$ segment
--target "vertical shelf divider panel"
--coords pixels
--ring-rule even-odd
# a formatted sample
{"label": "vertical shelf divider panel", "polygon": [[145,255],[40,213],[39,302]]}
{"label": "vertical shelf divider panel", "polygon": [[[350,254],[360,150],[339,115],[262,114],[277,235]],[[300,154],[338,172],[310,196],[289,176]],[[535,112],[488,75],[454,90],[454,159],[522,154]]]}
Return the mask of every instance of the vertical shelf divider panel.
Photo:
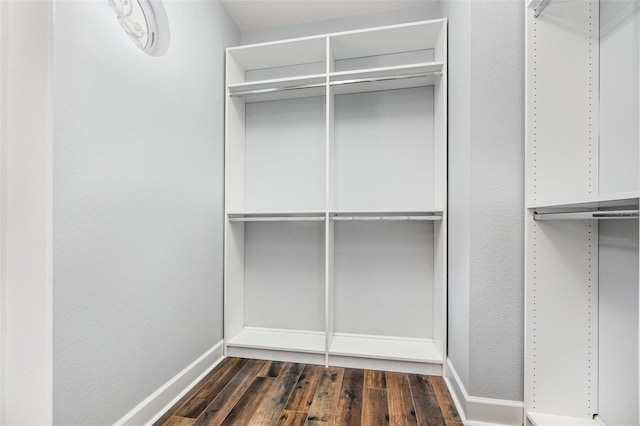
{"label": "vertical shelf divider panel", "polygon": [[598,345],[597,341],[598,313],[598,260],[597,256],[598,242],[597,222],[588,220],[562,221],[536,221],[530,216],[527,220],[527,233],[532,246],[527,255],[528,266],[527,279],[531,288],[527,293],[527,328],[526,337],[529,344],[525,355],[527,359],[526,388],[527,410],[573,417],[589,418],[597,412],[597,391]]}
{"label": "vertical shelf divider panel", "polygon": [[[446,358],[447,54],[446,19],[435,20],[236,47],[227,49],[225,297],[225,340],[227,355],[442,375]],[[349,252],[362,259],[362,268],[344,274],[346,244]],[[357,121],[352,136],[339,138],[337,128],[345,125],[346,117]],[[347,309],[352,320],[339,324]],[[322,222],[322,238],[317,237],[318,222]],[[286,319],[287,302],[291,307],[291,320]],[[309,319],[298,306],[308,306]],[[322,252],[322,268],[314,266]],[[345,143],[353,144],[345,158]],[[357,326],[369,320],[376,325]],[[370,133],[374,125],[380,132]]]}
{"label": "vertical shelf divider panel", "polygon": [[[334,71],[334,62],[331,47],[331,39],[327,35],[326,50],[326,106],[326,145],[325,160],[326,164],[325,189],[325,203],[327,212],[332,204],[332,178],[333,174],[332,169],[332,157],[334,138],[334,95],[329,83],[329,74]],[[330,220],[329,214],[325,213],[326,229],[326,268],[325,272],[326,282],[325,310],[326,332],[325,361],[325,365],[329,367],[329,349],[333,341],[334,325],[334,305],[333,301],[335,296],[334,265],[334,225]]]}
{"label": "vertical shelf divider panel", "polygon": [[529,177],[526,194],[529,203],[549,202],[571,198],[587,198],[598,195],[598,87],[599,83],[598,38],[598,2],[590,0],[577,2],[549,1],[542,14],[535,18],[527,12],[527,84],[529,88],[526,102],[528,121],[527,126],[528,148],[526,153]]}

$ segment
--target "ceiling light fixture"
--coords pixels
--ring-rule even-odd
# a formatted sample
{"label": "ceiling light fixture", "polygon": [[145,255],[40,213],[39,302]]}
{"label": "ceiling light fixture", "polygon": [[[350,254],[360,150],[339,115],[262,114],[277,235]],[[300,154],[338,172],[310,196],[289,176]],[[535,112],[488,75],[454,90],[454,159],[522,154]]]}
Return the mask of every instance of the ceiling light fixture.
{"label": "ceiling light fixture", "polygon": [[167,52],[169,44],[169,29],[167,15],[161,0],[108,0],[109,5],[115,14],[118,21],[125,32],[138,48],[152,56],[160,56]]}

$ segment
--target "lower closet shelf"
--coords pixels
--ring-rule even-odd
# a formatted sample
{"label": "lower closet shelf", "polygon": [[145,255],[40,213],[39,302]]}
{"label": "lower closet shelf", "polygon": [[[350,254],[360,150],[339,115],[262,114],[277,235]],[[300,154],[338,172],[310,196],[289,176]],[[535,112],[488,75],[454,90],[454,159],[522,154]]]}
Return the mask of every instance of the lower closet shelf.
{"label": "lower closet shelf", "polygon": [[567,426],[597,426],[600,424],[592,419],[586,418],[572,417],[555,415],[535,412],[527,412],[527,417],[532,425],[537,426],[560,426],[558,425]]}
{"label": "lower closet shelf", "polygon": [[415,362],[444,363],[443,357],[436,347],[435,343],[430,339],[406,338],[399,338],[376,336],[371,336],[348,334],[340,334],[336,333],[333,337],[331,345],[329,349],[329,355],[369,358]]}
{"label": "lower closet shelf", "polygon": [[227,342],[228,346],[257,349],[278,350],[293,352],[301,352],[325,354],[326,335],[324,332],[314,331],[285,330],[245,327],[241,332],[236,335]]}

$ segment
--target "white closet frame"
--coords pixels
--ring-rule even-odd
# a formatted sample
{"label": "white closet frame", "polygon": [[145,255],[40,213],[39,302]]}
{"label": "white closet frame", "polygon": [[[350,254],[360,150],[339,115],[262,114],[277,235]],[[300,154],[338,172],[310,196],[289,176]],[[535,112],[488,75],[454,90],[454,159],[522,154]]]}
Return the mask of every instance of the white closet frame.
{"label": "white closet frame", "polygon": [[[615,146],[605,145],[600,135],[600,69],[599,1],[576,1],[532,0],[526,13],[526,158],[525,259],[525,405],[527,425],[595,425],[608,419],[600,416],[599,355],[599,220],[637,220],[640,182],[638,175],[638,148],[613,141]],[[636,157],[631,169],[610,170],[603,165],[600,156],[605,147]],[[607,174],[615,174],[618,182],[628,177],[635,190],[615,193],[604,192],[601,183]],[[637,396],[638,377],[632,374],[631,380]],[[624,285],[638,286],[639,282],[625,282]],[[630,343],[628,350],[637,352],[637,348]]]}
{"label": "white closet frame", "polygon": [[[226,355],[349,367],[380,369],[442,375],[446,358],[447,174],[447,19],[434,20],[228,48],[226,52],[225,209],[225,305],[224,322]],[[434,267],[429,273],[430,300],[415,317],[428,316],[427,322],[406,324],[406,329],[424,329],[424,336],[388,335],[381,332],[340,332],[336,325],[337,286],[346,285],[343,273],[336,284],[336,252],[340,253],[349,234],[359,230],[351,225],[379,232],[382,241],[402,229],[409,237],[426,231],[425,240],[396,245],[409,250],[415,245],[431,256],[423,262]],[[341,177],[346,168],[337,161],[341,144],[336,135],[336,110],[350,112],[350,106],[335,100],[340,96],[372,93],[412,95],[395,89],[423,90],[430,102],[433,97],[432,135],[424,135],[429,153],[422,167],[416,168],[416,178],[409,180],[400,173],[390,175],[391,182],[412,186],[405,196],[391,185],[379,188],[381,202],[375,197],[343,197],[347,187]],[[293,327],[265,327],[248,325],[246,319],[254,314],[247,311],[249,292],[253,291],[245,281],[246,260],[254,259],[245,246],[249,233],[255,237],[273,225],[273,235],[303,244],[305,250],[312,252],[310,264],[317,259],[315,249],[321,244],[324,264],[322,268],[323,299],[303,302],[320,304],[323,314],[322,328],[300,329]],[[262,167],[246,150],[248,137],[254,137],[247,128],[247,110],[260,111],[263,115],[284,105],[274,101],[299,101],[300,110],[315,112],[317,97],[324,97],[324,145],[322,155],[309,158],[303,155],[295,158],[306,163],[299,180],[308,183],[309,191],[299,191],[288,196],[281,191],[271,192],[277,177],[264,174],[264,182],[259,182],[245,166]],[[405,294],[409,306],[420,303],[415,294]],[[401,289],[403,284],[389,282],[388,295],[393,295],[393,285]],[[399,161],[414,161],[410,151]],[[312,174],[321,163],[324,175]],[[318,280],[316,270],[308,281]],[[388,141],[402,146],[403,140]],[[420,173],[426,174],[429,178],[423,182]],[[307,234],[309,240],[296,240]],[[281,170],[292,165],[283,163]],[[322,226],[322,239],[317,233]],[[380,176],[370,176],[374,182]],[[388,171],[379,167],[380,174]],[[293,304],[304,301],[290,300]]]}

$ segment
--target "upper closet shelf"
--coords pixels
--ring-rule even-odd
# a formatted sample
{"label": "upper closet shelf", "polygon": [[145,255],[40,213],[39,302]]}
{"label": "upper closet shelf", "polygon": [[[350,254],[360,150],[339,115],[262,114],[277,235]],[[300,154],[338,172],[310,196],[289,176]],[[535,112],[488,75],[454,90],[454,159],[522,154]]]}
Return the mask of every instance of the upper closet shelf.
{"label": "upper closet shelf", "polygon": [[416,64],[375,68],[330,73],[330,82],[335,94],[342,94],[408,88],[436,85],[442,74],[444,66],[443,62],[433,62]]}
{"label": "upper closet shelf", "polygon": [[527,205],[528,208],[534,210],[538,213],[553,213],[583,210],[599,210],[638,209],[640,193],[637,191],[598,196],[581,199],[575,199],[557,200],[550,202],[537,202]]}
{"label": "upper closet shelf", "polygon": [[229,93],[231,97],[237,97],[246,102],[256,102],[308,97],[325,95],[326,89],[326,74],[315,74],[306,76],[265,80],[233,84],[228,85]]}

